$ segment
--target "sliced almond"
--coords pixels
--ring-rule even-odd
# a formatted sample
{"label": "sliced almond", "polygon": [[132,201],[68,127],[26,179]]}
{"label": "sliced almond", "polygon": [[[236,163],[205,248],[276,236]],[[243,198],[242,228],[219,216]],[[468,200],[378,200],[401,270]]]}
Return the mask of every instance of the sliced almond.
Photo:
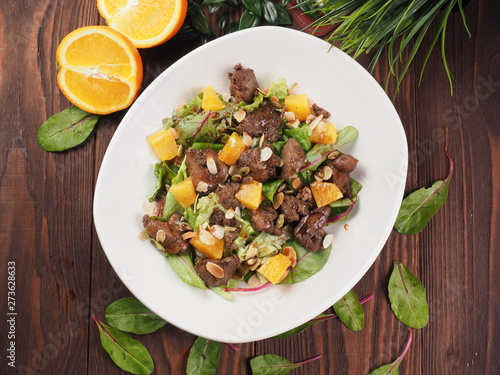
{"label": "sliced almond", "polygon": [[235,214],[235,210],[231,208],[230,209],[226,211],[225,217],[226,219],[230,219],[234,218]]}
{"label": "sliced almond", "polygon": [[224,232],[233,232],[237,230],[235,227],[226,226],[223,228]]}
{"label": "sliced almond", "polygon": [[234,210],[235,214],[235,216],[241,217],[241,209],[238,207],[237,206]]}
{"label": "sliced almond", "polygon": [[215,277],[220,279],[223,278],[225,273],[224,272],[223,268],[216,264],[211,262],[207,262],[206,265],[206,267],[207,271]]}
{"label": "sliced almond", "polygon": [[303,184],[300,178],[294,178],[296,179],[292,180],[292,187],[297,190],[303,187]]}
{"label": "sliced almond", "polygon": [[209,231],[205,230],[201,230],[199,235],[200,241],[206,244],[207,245],[215,245],[216,242],[214,237]]}
{"label": "sliced almond", "polygon": [[295,266],[297,262],[296,259],[296,253],[292,246],[287,246],[285,247],[284,247],[282,252],[291,262],[290,266],[293,267]]}
{"label": "sliced almond", "polygon": [[255,274],[251,276],[247,283],[248,283],[249,287],[253,288],[257,287],[262,284],[261,283],[260,279],[257,274]]}
{"label": "sliced almond", "polygon": [[284,214],[280,214],[276,220],[275,227],[277,228],[282,228],[285,222],[285,218]]}
{"label": "sliced almond", "polygon": [[300,121],[297,119],[295,119],[295,120],[287,122],[286,125],[289,129],[293,129],[298,128],[299,124],[300,126]]}
{"label": "sliced almond", "polygon": [[309,115],[308,115],[305,121],[308,126],[316,117],[315,115],[311,114]]}
{"label": "sliced almond", "polygon": [[233,176],[238,170],[239,169],[237,165],[232,165],[231,167],[230,165],[228,172],[230,176]]}
{"label": "sliced almond", "polygon": [[231,94],[229,93],[225,93],[222,95],[222,99],[226,102],[228,102],[230,99],[231,98]]}
{"label": "sliced almond", "polygon": [[243,132],[243,141],[247,147],[251,147],[253,143],[253,141],[252,137],[247,134],[249,133]]}
{"label": "sliced almond", "polygon": [[323,117],[323,115],[320,115],[315,118],[309,123],[309,128],[312,130],[314,130],[316,127],[321,121]]}
{"label": "sliced almond", "polygon": [[344,228],[347,232],[350,228],[348,224],[344,224]]}
{"label": "sliced almond", "polygon": [[196,191],[201,192],[207,192],[208,188],[208,184],[203,181],[201,181],[197,184]]}
{"label": "sliced almond", "polygon": [[259,141],[259,147],[262,147],[265,141],[265,133],[263,133],[260,138]]}
{"label": "sliced almond", "polygon": [[326,123],[323,121],[321,121],[317,124],[316,129],[317,131],[321,133],[322,133],[326,131]]}
{"label": "sliced almond", "polygon": [[274,196],[273,203],[273,207],[274,209],[278,209],[281,205],[283,202],[284,198],[284,194],[283,192],[279,192]]}
{"label": "sliced almond", "polygon": [[285,111],[284,114],[285,119],[289,122],[291,122],[295,120],[296,120],[296,116],[294,112],[289,111]]}
{"label": "sliced almond", "polygon": [[191,231],[187,232],[186,232],[182,234],[182,238],[185,240],[192,238],[196,236],[196,233]]}
{"label": "sliced almond", "polygon": [[273,153],[271,149],[268,147],[266,147],[261,150],[260,160],[264,162],[270,159]]}
{"label": "sliced almond", "polygon": [[210,174],[214,175],[217,174],[217,166],[215,161],[212,156],[208,156],[207,159],[206,166],[207,164],[207,169],[209,170]]}
{"label": "sliced almond", "polygon": [[182,157],[183,153],[183,145],[179,145],[177,151],[177,155],[178,157]]}
{"label": "sliced almond", "polygon": [[246,116],[246,112],[242,109],[240,109],[235,112],[234,112],[233,116],[238,123],[240,123]]}
{"label": "sliced almond", "polygon": [[214,225],[210,227],[210,231],[214,237],[215,237],[218,239],[222,239],[224,236],[224,227],[223,227],[219,225]]}
{"label": "sliced almond", "polygon": [[156,236],[156,241],[160,243],[162,243],[166,238],[166,234],[164,230],[161,229],[157,231]]}
{"label": "sliced almond", "polygon": [[328,234],[324,237],[323,241],[322,246],[323,244],[323,248],[327,248],[328,247],[333,243],[333,238],[334,240],[333,234]]}
{"label": "sliced almond", "polygon": [[174,139],[177,140],[179,138],[179,134],[177,130],[173,128],[169,128],[169,130],[172,134]]}
{"label": "sliced almond", "polygon": [[245,258],[248,262],[248,260],[256,257],[258,253],[258,249],[256,245],[255,244],[251,244],[253,245],[250,245],[247,251]]}

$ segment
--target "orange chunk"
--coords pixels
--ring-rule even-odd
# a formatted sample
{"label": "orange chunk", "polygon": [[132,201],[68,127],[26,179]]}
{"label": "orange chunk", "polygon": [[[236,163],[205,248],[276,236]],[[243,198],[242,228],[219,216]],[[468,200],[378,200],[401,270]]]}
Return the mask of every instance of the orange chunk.
{"label": "orange chunk", "polygon": [[278,254],[271,257],[261,266],[257,270],[259,273],[272,283],[276,284],[283,280],[286,277],[288,268],[292,264],[289,258],[282,254]]}
{"label": "orange chunk", "polygon": [[219,159],[223,162],[229,165],[235,165],[242,152],[246,150],[246,145],[237,133],[233,132],[219,154]]}
{"label": "orange chunk", "polygon": [[326,122],[320,122],[313,130],[309,138],[312,143],[329,144],[334,144],[337,140],[337,132],[335,127],[333,124]]}
{"label": "orange chunk", "polygon": [[309,104],[308,96],[304,94],[299,95],[289,95],[285,97],[285,104],[286,110],[294,113],[298,120],[305,121],[310,114],[312,114]]}
{"label": "orange chunk", "polygon": [[160,160],[170,160],[177,156],[178,146],[171,131],[169,129],[165,129],[160,131],[155,134],[148,137],[148,141],[152,147],[154,151]]}
{"label": "orange chunk", "polygon": [[322,181],[316,181],[312,183],[311,182],[310,187],[313,195],[317,205],[319,207],[327,205],[343,197],[343,194],[335,183],[326,182]]}
{"label": "orange chunk", "polygon": [[203,90],[202,107],[205,112],[210,111],[218,111],[224,109],[225,105],[224,104],[220,99],[218,95],[212,86],[208,86]]}
{"label": "orange chunk", "polygon": [[263,196],[262,195],[262,183],[257,181],[253,180],[246,183],[242,183],[240,188],[236,194],[235,193],[235,198],[239,200],[242,204],[242,205],[251,210],[256,210],[259,206],[262,201]]}
{"label": "orange chunk", "polygon": [[223,254],[224,246],[224,239],[219,239],[212,235],[209,231],[205,230],[200,230],[195,236],[190,239],[190,243],[193,247],[204,255],[209,258],[217,259],[221,259]]}
{"label": "orange chunk", "polygon": [[192,181],[191,177],[189,177],[177,184],[171,186],[170,190],[179,204],[184,208],[191,206],[196,200],[196,196],[197,196],[194,185]]}

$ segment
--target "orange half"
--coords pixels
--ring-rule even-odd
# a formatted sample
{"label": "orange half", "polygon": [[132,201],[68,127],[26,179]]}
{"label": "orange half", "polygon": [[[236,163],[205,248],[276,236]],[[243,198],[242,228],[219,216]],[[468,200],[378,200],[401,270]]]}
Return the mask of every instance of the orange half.
{"label": "orange half", "polygon": [[56,59],[58,70],[57,80],[59,87],[68,100],[78,107],[88,112],[99,114],[107,114],[129,107],[136,98],[142,83],[143,72],[142,67],[142,61],[137,49],[128,38],[107,26],[90,26],[77,29],[66,36],[61,42],[56,53]]}
{"label": "orange half", "polygon": [[97,6],[100,14],[106,21],[109,26],[127,36],[134,44],[138,48],[149,48],[163,43],[175,35],[181,27],[185,19],[188,6],[188,0],[97,0]]}

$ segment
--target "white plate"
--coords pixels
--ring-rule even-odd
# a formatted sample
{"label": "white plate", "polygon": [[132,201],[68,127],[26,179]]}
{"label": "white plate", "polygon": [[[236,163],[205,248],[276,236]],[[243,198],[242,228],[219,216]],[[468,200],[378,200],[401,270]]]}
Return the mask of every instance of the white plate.
{"label": "white plate", "polygon": [[[402,197],[406,179],[407,153],[406,137],[398,115],[391,102],[373,77],[347,55],[318,38],[291,29],[265,26],[241,31],[215,40],[197,49],[179,60],[160,75],[142,94],[128,111],[110,143],[102,164],[96,186],[94,202],[95,226],[103,248],[115,271],[132,293],[153,311],[172,324],[193,334],[222,342],[241,343],[268,338],[298,326],[327,309],[353,287],[371,266],[385,244],[395,220]],[[144,204],[154,188],[153,165],[157,160],[146,140],[147,136],[159,130],[165,117],[170,117],[175,107],[189,100],[205,86],[212,85],[220,93],[228,92],[229,81],[227,76],[237,62],[254,70],[261,88],[283,76],[289,84],[299,83],[294,92],[308,94],[312,101],[331,112],[331,120],[339,129],[351,124],[359,130],[359,138],[343,150],[360,159],[353,177],[363,184],[360,200],[348,221],[349,231],[343,229],[345,221],[332,227],[335,239],[330,259],[323,270],[304,282],[292,285],[270,287],[260,292],[236,294],[232,302],[226,301],[210,290],[201,290],[183,283],[170,267],[169,262],[149,243],[139,241]]]}

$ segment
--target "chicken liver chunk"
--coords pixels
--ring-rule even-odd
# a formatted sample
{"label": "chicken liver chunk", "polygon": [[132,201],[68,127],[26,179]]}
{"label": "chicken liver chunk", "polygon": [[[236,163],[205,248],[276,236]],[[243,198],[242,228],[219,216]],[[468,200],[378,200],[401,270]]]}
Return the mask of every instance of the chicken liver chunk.
{"label": "chicken liver chunk", "polygon": [[242,208],[241,202],[235,198],[235,194],[237,193],[240,188],[240,184],[236,182],[232,182],[221,185],[217,188],[215,192],[217,195],[219,203],[225,208],[229,210],[230,208],[234,209],[237,207]]}
{"label": "chicken liver chunk", "polygon": [[[207,194],[215,190],[218,186],[220,184],[224,183],[228,176],[228,169],[227,165],[220,161],[217,154],[214,150],[209,149],[197,150],[191,149],[186,152],[186,162],[189,174],[192,179],[195,189],[202,194]],[[212,174],[207,167],[207,158],[212,157],[217,167],[217,174]],[[207,191],[204,192],[197,189],[198,185],[201,181],[207,184]]]}
{"label": "chicken liver chunk", "polygon": [[303,217],[296,226],[294,230],[294,236],[297,242],[309,251],[312,252],[319,250],[323,248],[323,240],[326,234],[325,230],[323,228],[331,212],[331,207],[326,206],[314,209],[309,215]]}
{"label": "chicken liver chunk", "polygon": [[356,168],[358,161],[359,160],[350,155],[346,154],[341,154],[331,162],[331,165],[340,171],[346,173],[350,173]]}
{"label": "chicken liver chunk", "polygon": [[[188,244],[182,237],[182,231],[179,227],[179,223],[181,216],[180,214],[174,214],[171,219],[167,222],[151,219],[148,215],[144,215],[142,220],[144,228],[150,237],[158,241],[169,253],[176,254],[184,253],[188,248]],[[157,235],[161,229],[165,235],[163,240],[161,240],[164,235]]]}
{"label": "chicken liver chunk", "polygon": [[265,181],[271,178],[275,178],[277,174],[276,168],[282,164],[281,159],[273,153],[272,153],[270,158],[265,161],[261,161],[261,154],[263,149],[266,148],[273,150],[273,145],[267,144],[262,147],[254,148],[244,151],[241,155],[238,161],[238,165],[240,168],[246,166],[250,168],[250,172],[249,175],[255,180],[261,182]]}
{"label": "chicken liver chunk", "polygon": [[234,68],[234,73],[229,73],[230,85],[230,93],[235,99],[236,103],[243,102],[248,103],[252,102],[254,97],[257,93],[258,83],[254,71],[251,69],[244,69],[241,64],[237,64]]}
{"label": "chicken liver chunk", "polygon": [[242,133],[245,132],[254,137],[259,137],[265,134],[266,141],[275,142],[279,136],[277,129],[282,124],[282,120],[280,116],[270,104],[264,104],[255,110],[247,114],[237,127],[238,132]]}
{"label": "chicken liver chunk", "polygon": [[290,138],[282,149],[281,156],[283,163],[280,173],[280,179],[287,179],[294,175],[304,164],[305,153],[303,149],[298,142],[294,138]]}
{"label": "chicken liver chunk", "polygon": [[293,195],[284,195],[284,198],[279,210],[284,216],[285,220],[288,222],[295,222],[300,220],[300,216],[307,215],[312,207],[312,204],[304,201]]}
{"label": "chicken liver chunk", "polygon": [[[200,261],[195,265],[195,270],[205,283],[206,285],[215,287],[223,285],[226,285],[229,280],[233,275],[240,265],[240,259],[235,255],[220,259],[212,259],[208,258]],[[211,274],[207,269],[207,263],[209,262],[213,263],[221,267],[224,271],[224,275],[222,278],[218,278]]]}
{"label": "chicken liver chunk", "polygon": [[255,210],[250,211],[251,221],[252,227],[257,231],[262,231],[273,234],[275,231],[275,221],[278,215],[276,211],[272,207],[266,206],[262,206]]}

